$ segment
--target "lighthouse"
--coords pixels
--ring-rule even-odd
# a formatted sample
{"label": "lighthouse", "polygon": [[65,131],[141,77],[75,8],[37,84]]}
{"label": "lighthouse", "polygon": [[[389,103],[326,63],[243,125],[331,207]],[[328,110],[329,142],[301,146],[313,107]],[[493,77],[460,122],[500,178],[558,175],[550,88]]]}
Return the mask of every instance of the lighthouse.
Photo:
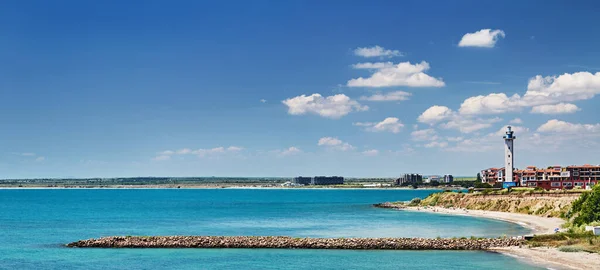
{"label": "lighthouse", "polygon": [[512,134],[514,133],[511,128],[511,126],[507,126],[506,134],[503,136],[505,143],[505,177],[503,187],[509,187],[515,185],[513,181],[514,161],[514,152],[513,141],[517,138]]}

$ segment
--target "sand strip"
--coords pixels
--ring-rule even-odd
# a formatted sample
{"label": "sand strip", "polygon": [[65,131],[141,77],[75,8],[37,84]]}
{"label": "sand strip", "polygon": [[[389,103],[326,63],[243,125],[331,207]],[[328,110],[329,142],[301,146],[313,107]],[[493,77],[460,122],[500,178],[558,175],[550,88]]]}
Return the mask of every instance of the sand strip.
{"label": "sand strip", "polygon": [[488,218],[506,221],[516,223],[527,228],[531,229],[534,234],[552,234],[556,228],[560,228],[565,221],[559,218],[548,218],[524,214],[479,210],[471,210],[455,208],[431,207],[408,207],[400,210],[412,211],[416,211],[439,214],[443,214],[458,215],[478,217]]}

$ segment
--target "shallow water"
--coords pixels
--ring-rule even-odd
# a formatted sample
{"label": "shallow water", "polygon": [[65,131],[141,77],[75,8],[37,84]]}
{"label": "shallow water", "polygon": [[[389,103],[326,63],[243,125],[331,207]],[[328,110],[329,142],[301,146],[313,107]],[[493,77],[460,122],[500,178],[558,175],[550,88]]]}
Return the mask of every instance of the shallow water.
{"label": "shallow water", "polygon": [[529,231],[516,224],[495,220],[373,208],[370,204],[386,201],[410,200],[415,197],[426,197],[432,190],[340,190],[312,189],[308,190],[254,189],[79,189],[22,190],[0,190],[0,265],[0,269],[264,269],[338,269],[342,268],[363,269],[396,269],[400,268],[421,269],[536,269],[510,257],[487,252],[420,251],[287,250],[207,249],[156,249],[151,250],[129,249],[65,249],[62,244],[81,239],[113,235],[278,235],[304,237],[439,237],[522,235]]}

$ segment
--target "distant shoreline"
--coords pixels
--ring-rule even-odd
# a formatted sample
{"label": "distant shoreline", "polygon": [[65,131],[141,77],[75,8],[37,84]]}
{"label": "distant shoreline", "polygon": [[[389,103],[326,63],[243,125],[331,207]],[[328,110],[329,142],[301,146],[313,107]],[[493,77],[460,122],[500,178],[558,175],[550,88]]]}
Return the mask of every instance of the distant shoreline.
{"label": "distant shoreline", "polygon": [[217,184],[213,185],[179,185],[175,186],[169,185],[120,185],[98,186],[54,186],[50,187],[44,186],[0,186],[0,190],[19,189],[254,189],[295,190],[309,190],[314,189],[321,190],[325,189],[330,190],[442,190],[446,189],[463,190],[462,188],[430,187],[424,187],[416,189],[409,187],[364,187],[350,186],[346,187],[340,186],[307,186],[303,187],[267,186],[235,185],[222,185]]}

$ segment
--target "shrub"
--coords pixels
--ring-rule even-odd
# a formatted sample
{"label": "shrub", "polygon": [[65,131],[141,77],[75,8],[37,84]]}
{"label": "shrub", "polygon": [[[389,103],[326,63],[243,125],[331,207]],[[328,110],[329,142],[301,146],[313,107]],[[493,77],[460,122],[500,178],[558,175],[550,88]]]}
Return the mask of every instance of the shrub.
{"label": "shrub", "polygon": [[582,247],[576,246],[562,246],[558,248],[559,251],[564,252],[578,252],[585,251]]}
{"label": "shrub", "polygon": [[414,198],[410,201],[409,206],[418,206],[421,202],[421,198],[417,198],[419,197],[415,198]]}

